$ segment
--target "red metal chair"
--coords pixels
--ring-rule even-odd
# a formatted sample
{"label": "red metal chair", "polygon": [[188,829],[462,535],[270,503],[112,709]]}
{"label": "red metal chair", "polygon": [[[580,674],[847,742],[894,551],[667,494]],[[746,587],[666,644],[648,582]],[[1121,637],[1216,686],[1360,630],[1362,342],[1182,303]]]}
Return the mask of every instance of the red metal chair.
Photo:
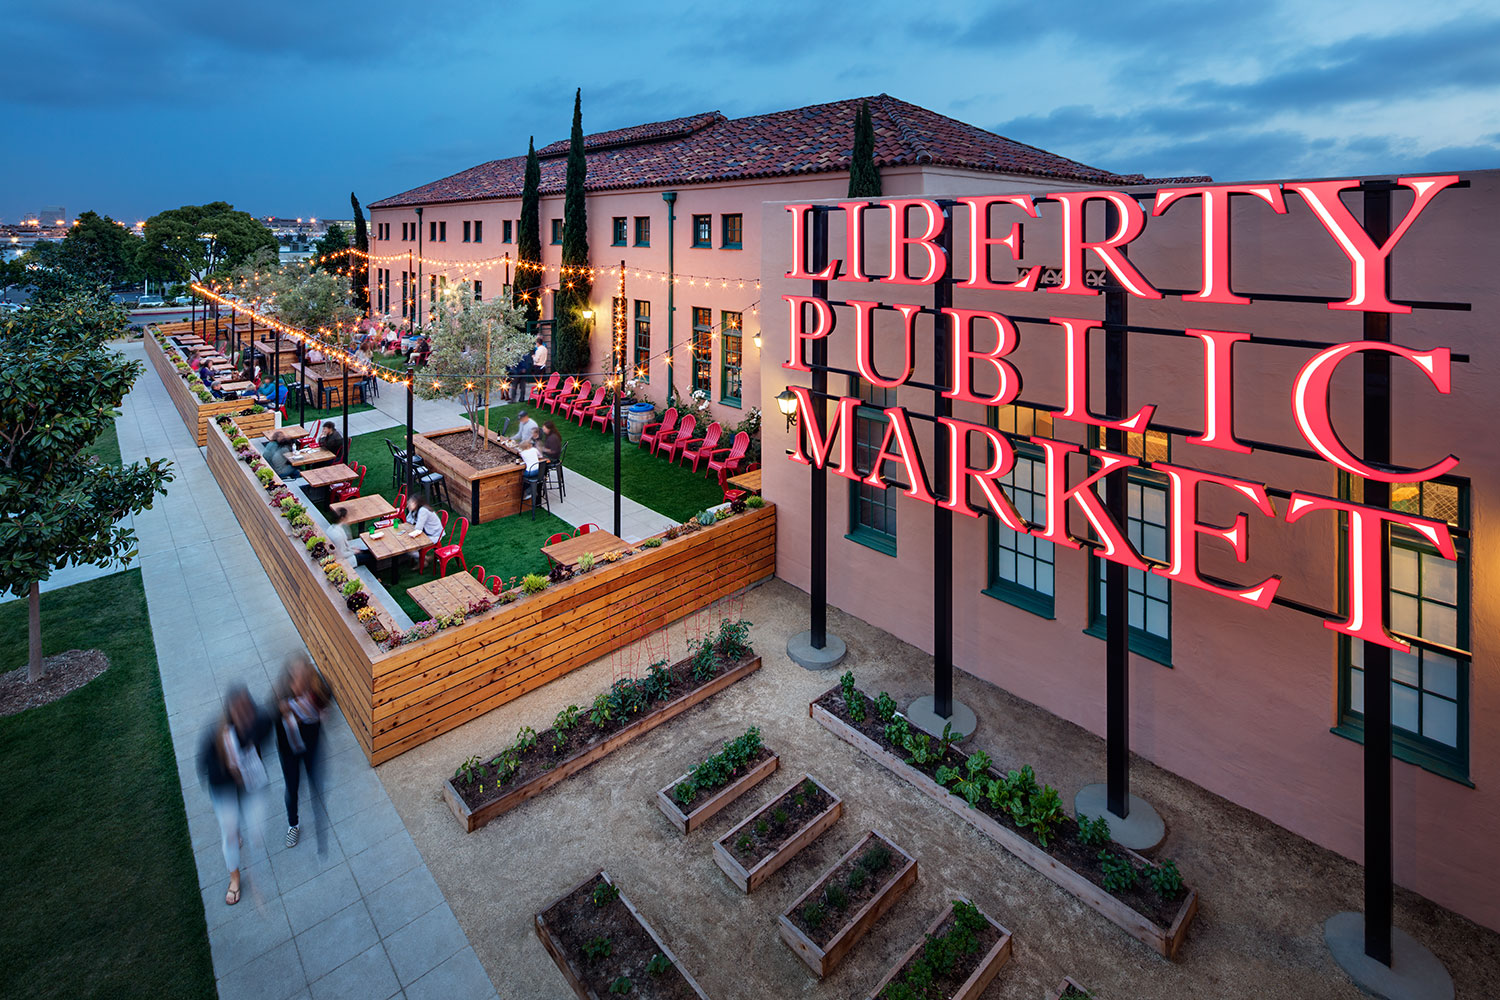
{"label": "red metal chair", "polygon": [[533,384],[530,388],[527,400],[539,408],[547,394],[556,390],[562,376],[554,371],[544,385],[539,382]]}
{"label": "red metal chair", "polygon": [[560,413],[565,419],[573,402],[591,390],[593,384],[587,379],[581,381],[569,379],[568,385],[557,393],[548,397],[542,404],[554,414]]}
{"label": "red metal chair", "polygon": [[486,576],[484,568],[481,566],[477,565],[474,569],[477,580],[481,586],[486,586]]}
{"label": "red metal chair", "polygon": [[[434,553],[442,543],[442,535],[440,534],[438,541],[420,549],[418,555],[418,572],[425,572],[425,559],[429,553]],[[449,513],[446,509],[438,511],[444,533],[446,533],[449,519]]]}
{"label": "red metal chair", "polygon": [[750,441],[748,433],[742,431],[736,434],[730,448],[716,450],[709,459],[707,470],[709,474],[716,474],[721,489],[726,488],[728,475],[738,474],[740,467],[744,462]]}
{"label": "red metal chair", "polygon": [[682,418],[676,431],[670,435],[659,434],[654,451],[657,455],[665,454],[669,462],[673,462],[680,445],[684,445],[691,439],[696,427],[696,415],[689,414]]}
{"label": "red metal chair", "polygon": [[576,535],[585,535],[593,532],[602,530],[598,524],[590,522],[580,526],[577,530]]}
{"label": "red metal chair", "polygon": [[723,494],[725,503],[732,503],[743,498],[747,495],[747,491],[739,489],[726,489]]}
{"label": "red metal chair", "polygon": [[454,558],[458,559],[467,572],[467,568],[462,549],[470,521],[465,517],[460,517],[455,533],[458,539],[456,543],[437,548],[434,553],[434,557],[439,565],[439,576],[445,576],[448,563]]}
{"label": "red metal chair", "polygon": [[607,390],[605,386],[600,386],[595,389],[592,398],[588,397],[586,393],[580,395],[577,399],[568,409],[568,417],[583,426],[585,421],[592,413],[593,409],[601,405]]}
{"label": "red metal chair", "polygon": [[701,460],[709,458],[718,446],[722,435],[722,425],[716,421],[709,425],[703,437],[683,442],[680,449],[681,460],[685,463],[691,458],[693,471],[697,472]]}
{"label": "red metal chair", "polygon": [[358,498],[362,487],[367,470],[366,465],[359,465],[357,469],[358,479],[357,483],[352,481],[331,484],[329,490],[331,502],[342,502]]}
{"label": "red metal chair", "polygon": [[379,530],[391,526],[400,518],[405,507],[406,497],[406,493],[402,492],[397,495],[395,503],[396,512],[393,516],[381,519],[374,522],[374,529]]}
{"label": "red metal chair", "polygon": [[317,445],[319,436],[322,426],[322,422],[320,419],[315,425],[309,435],[298,440],[298,446],[302,448],[312,447]]}
{"label": "red metal chair", "polygon": [[489,585],[492,593],[497,597],[502,593],[503,587],[503,579],[497,575],[491,578]]}
{"label": "red metal chair", "polygon": [[646,425],[638,442],[638,447],[644,447],[650,452],[655,450],[657,439],[659,435],[665,432],[669,437],[674,430],[678,416],[678,410],[674,407],[667,410],[662,421],[650,423]]}
{"label": "red metal chair", "polygon": [[566,540],[571,537],[568,533],[560,532],[550,536],[545,544],[550,546]]}

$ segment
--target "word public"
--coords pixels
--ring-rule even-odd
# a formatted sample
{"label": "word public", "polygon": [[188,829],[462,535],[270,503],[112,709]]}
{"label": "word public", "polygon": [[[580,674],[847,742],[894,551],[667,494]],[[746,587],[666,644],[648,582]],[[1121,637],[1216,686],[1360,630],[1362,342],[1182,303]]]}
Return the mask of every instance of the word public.
{"label": "word public", "polygon": [[[1233,491],[1257,515],[1292,523],[1319,511],[1346,517],[1348,542],[1342,619],[1325,626],[1347,636],[1405,651],[1410,645],[1388,631],[1384,615],[1386,531],[1395,524],[1419,533],[1446,559],[1458,558],[1446,523],[1398,511],[1294,490],[1279,514],[1264,483],[1036,436],[1014,435],[1041,450],[1046,488],[1041,520],[1029,523],[1018,514],[1001,481],[1015,464],[1011,436],[985,424],[939,416],[934,446],[944,452],[945,483],[929,481],[905,407],[887,407],[884,437],[865,475],[856,467],[854,422],[861,400],[843,396],[821,427],[825,406],[804,386],[795,386],[798,428],[791,460],[879,488],[889,488],[885,470],[894,462],[911,498],[974,518],[989,514],[1013,530],[1075,550],[1086,542],[1068,531],[1068,514],[1075,510],[1088,522],[1099,557],[1259,608],[1271,606],[1283,578],[1276,574],[1249,586],[1225,585],[1200,574],[1198,544],[1204,538],[1227,544],[1239,564],[1248,561],[1248,515],[1242,509],[1228,528],[1199,521],[1199,494],[1205,486]],[[1107,189],[961,197],[946,205],[918,198],[839,203],[845,229],[845,257],[811,270],[813,205],[788,204],[794,245],[789,280],[928,287],[946,279],[955,288],[1068,296],[1100,295],[1084,268],[1091,255],[1126,294],[1147,300],[1164,297],[1122,251],[1146,230],[1147,213],[1134,195]],[[931,315],[948,363],[934,378],[943,397],[955,402],[1002,408],[1020,395],[1023,374],[1009,357],[1020,342],[1015,321],[1000,312],[976,309],[784,294],[789,310],[787,371],[810,372],[803,348],[844,328],[851,328],[857,374],[876,388],[902,387],[915,375],[915,317]],[[1156,190],[1151,217],[1196,198],[1201,212],[1201,279],[1198,291],[1180,295],[1183,303],[1247,304],[1229,285],[1230,196],[1254,197],[1275,214],[1286,215],[1285,194],[1299,195],[1349,261],[1350,295],[1328,309],[1408,314],[1410,307],[1389,300],[1389,256],[1437,194],[1460,180],[1449,175],[1399,179],[1415,199],[1383,243],[1372,239],[1340,199],[1342,192],[1360,187],[1354,180],[1173,187]],[[1416,350],[1385,341],[1357,340],[1319,349],[1297,374],[1290,399],[1296,427],[1313,452],[1342,471],[1377,482],[1420,482],[1447,474],[1459,463],[1452,454],[1421,469],[1396,469],[1366,463],[1341,443],[1332,423],[1330,389],[1337,368],[1356,355],[1382,351],[1416,367],[1439,394],[1451,392],[1449,349]],[[1134,549],[1095,489],[1108,476],[1138,466],[1151,468],[1170,482],[1167,563],[1148,563]],[[1203,432],[1186,439],[1197,446],[1243,454],[1253,451],[1234,436],[1234,346],[1255,339],[1249,332],[1188,328],[1181,331],[1202,355]],[[1148,403],[1129,415],[1098,416],[1089,410],[1089,336],[1103,321],[1049,314],[1048,323],[1065,348],[1065,397],[1054,419],[1144,435],[1157,409]],[[1041,264],[1012,270],[1015,281],[995,281],[989,266],[994,254],[1019,264],[1025,225],[1041,225],[1041,201],[1055,203],[1061,259],[1057,283],[1040,289]],[[899,315],[902,364],[876,354],[876,313]],[[1116,225],[1103,239],[1085,239],[1084,211],[1091,200],[1113,206]],[[888,225],[888,257],[872,262],[866,254],[867,215]],[[950,274],[949,246],[966,246],[972,274]],[[994,392],[979,390],[973,372],[980,365],[993,375]],[[1068,458],[1077,453],[1090,458],[1086,476],[1070,472]],[[977,439],[987,445],[985,462],[974,464],[970,445]],[[994,347],[975,347],[978,332]]]}

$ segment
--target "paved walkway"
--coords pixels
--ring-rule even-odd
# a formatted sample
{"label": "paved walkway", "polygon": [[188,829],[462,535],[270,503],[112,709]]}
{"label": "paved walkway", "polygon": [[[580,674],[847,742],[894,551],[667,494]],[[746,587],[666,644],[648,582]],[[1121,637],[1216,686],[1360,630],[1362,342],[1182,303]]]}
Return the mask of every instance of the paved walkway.
{"label": "paved walkway", "polygon": [[495,998],[495,991],[373,770],[366,763],[346,723],[336,712],[325,727],[324,785],[331,827],[326,854],[319,856],[311,809],[303,802],[303,843],[290,851],[283,846],[282,784],[272,748],[264,847],[249,846],[244,871],[245,896],[237,907],[224,905],[227,878],[214,816],[194,760],[202,732],[218,710],[222,692],[233,683],[245,683],[258,698],[265,698],[286,655],[303,647],[298,635],[157,376],[147,372],[126,400],[118,429],[125,462],[148,456],[172,458],[177,475],[167,495],[136,519],[145,587],[204,904],[219,995],[223,998],[349,1000]]}

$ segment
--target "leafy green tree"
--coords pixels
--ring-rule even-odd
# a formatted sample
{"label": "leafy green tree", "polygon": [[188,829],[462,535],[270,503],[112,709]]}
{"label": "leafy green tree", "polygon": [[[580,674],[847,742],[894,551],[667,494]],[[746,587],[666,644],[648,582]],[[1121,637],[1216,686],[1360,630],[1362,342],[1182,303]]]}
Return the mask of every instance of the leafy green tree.
{"label": "leafy green tree", "polygon": [[111,218],[86,210],[78,218],[61,244],[60,264],[81,283],[91,286],[101,285],[111,287],[140,280],[140,270],[137,260],[141,241]]}
{"label": "leafy green tree", "polygon": [[0,296],[7,295],[10,288],[28,284],[24,262],[19,258],[10,260],[0,260]]}
{"label": "leafy green tree", "polygon": [[587,372],[590,368],[590,347],[591,321],[583,317],[582,312],[590,307],[592,279],[585,271],[566,272],[568,268],[583,269],[589,266],[585,188],[587,171],[581,119],[581,88],[576,93],[565,186],[562,262],[565,271],[559,278],[559,287],[554,299],[554,369],[563,372]]}
{"label": "leafy green tree", "polygon": [[[521,198],[521,208],[517,234],[517,262],[541,263],[539,202],[540,170],[533,137],[530,137]],[[521,304],[529,321],[536,321],[539,317],[540,290],[542,283],[542,276],[540,271],[518,266],[513,285],[515,300]]]}
{"label": "leafy green tree", "polygon": [[[350,255],[350,271],[355,305],[364,313],[368,313],[370,304],[369,291],[369,272],[370,268],[368,260],[358,254]],[[366,255],[369,250],[368,230],[362,206],[352,191],[350,198],[353,213],[355,229],[353,248]]]}
{"label": "leafy green tree", "polygon": [[262,307],[273,299],[282,282],[281,269],[278,252],[264,248],[252,254],[231,271],[228,277],[229,289],[251,304]]}
{"label": "leafy green tree", "polygon": [[879,170],[874,159],[875,136],[872,116],[868,101],[864,101],[855,117],[852,155],[849,176],[848,196],[852,198],[873,198],[882,195],[882,185]]}
{"label": "leafy green tree", "polygon": [[275,250],[278,244],[272,232],[258,220],[224,201],[198,206],[187,206],[158,213],[147,220],[138,259],[147,276],[163,280],[200,281],[211,274],[227,272],[257,250],[264,248]]}
{"label": "leafy green tree", "polygon": [[282,322],[325,339],[346,343],[350,342],[353,325],[360,315],[349,303],[350,285],[348,276],[318,269],[306,262],[282,267],[274,282],[271,300],[278,319]]}
{"label": "leafy green tree", "polygon": [[438,385],[418,380],[414,390],[425,399],[445,398],[456,390],[461,404],[469,416],[476,446],[481,442],[480,432],[493,384],[485,375],[503,375],[530,350],[532,343],[527,334],[525,313],[510,297],[498,296],[484,302],[475,302],[472,284],[464,281],[440,296],[427,331],[432,343],[432,353],[427,366],[442,376]]}
{"label": "leafy green tree", "polygon": [[346,271],[350,262],[347,253],[325,261],[321,258],[349,249],[350,243],[348,234],[336,222],[328,226],[323,236],[314,244],[314,266],[326,270],[338,272]]}
{"label": "leafy green tree", "polygon": [[29,596],[29,681],[42,677],[39,587],[55,570],[70,564],[104,565],[136,556],[134,531],[118,523],[124,516],[147,509],[173,475],[166,460],[149,460],[120,468],[80,455],[114,420],[118,406],[144,368],[140,362],[126,361],[104,342],[125,328],[125,311],[84,294],[75,294],[6,319],[0,327],[0,587],[15,596]]}

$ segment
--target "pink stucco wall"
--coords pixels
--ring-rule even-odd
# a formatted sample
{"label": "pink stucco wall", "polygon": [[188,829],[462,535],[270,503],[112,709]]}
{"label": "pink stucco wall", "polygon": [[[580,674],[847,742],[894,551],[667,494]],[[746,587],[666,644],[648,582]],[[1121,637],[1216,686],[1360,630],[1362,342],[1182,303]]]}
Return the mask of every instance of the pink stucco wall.
{"label": "pink stucco wall", "polygon": [[[1500,357],[1493,330],[1500,294],[1488,274],[1500,253],[1500,232],[1477,221],[1500,214],[1500,170],[1469,173],[1470,189],[1443,192],[1403,240],[1393,266],[1394,296],[1471,302],[1472,312],[1419,312],[1393,318],[1393,339],[1410,347],[1446,346],[1472,359],[1454,366],[1452,394],[1442,397],[1402,361],[1394,361],[1395,463],[1422,467],[1453,451],[1463,460],[1454,473],[1471,479],[1472,564],[1469,774],[1473,787],[1398,761],[1394,767],[1396,881],[1491,928],[1500,929],[1500,872],[1493,832],[1500,824],[1500,688],[1493,669],[1500,602],[1500,551],[1493,542],[1500,490],[1500,448],[1494,380]],[[1317,620],[1282,608],[1259,611],[1194,589],[1172,586],[1171,667],[1132,656],[1132,748],[1144,757],[1352,859],[1362,856],[1361,746],[1329,731],[1337,721],[1336,636]],[[984,521],[955,518],[955,661],[959,667],[1102,735],[1104,731],[1103,642],[1088,635],[1087,558],[1082,551],[1056,550],[1056,620],[1046,620],[986,595],[988,534]],[[930,652],[933,647],[930,601],[932,508],[903,496],[897,499],[898,551],[894,558],[846,539],[848,483],[829,477],[830,602]],[[1241,205],[1234,215],[1234,280],[1238,291],[1347,294],[1348,262],[1300,199],[1289,196],[1287,217]],[[1289,526],[1251,513],[1249,565],[1236,565],[1224,545],[1200,543],[1204,571],[1248,583],[1279,572],[1284,595],[1326,608],[1336,607],[1338,578],[1335,521],[1325,513]],[[1312,305],[1189,306],[1170,298],[1159,302],[1129,301],[1131,322],[1179,329],[1196,326],[1335,342],[1360,338],[1360,316]],[[1195,340],[1135,335],[1131,338],[1131,408],[1155,402],[1161,423],[1201,428],[1200,352]],[[1288,405],[1293,379],[1308,351],[1256,345],[1236,350],[1237,432],[1241,437],[1301,445]],[[810,376],[779,367],[789,353],[784,294],[808,294],[808,283],[782,279],[790,259],[790,226],[780,204],[765,205],[760,228],[776,237],[764,248],[762,408],[775,415],[774,397],[786,384],[810,384]],[[806,589],[809,562],[808,469],[782,458],[792,442],[777,417],[765,423],[765,495],[779,505],[778,576]],[[1290,489],[1337,495],[1336,471],[1327,464],[1265,453],[1242,456],[1174,441],[1173,461]],[[1199,234],[1196,201],[1151,221],[1130,256],[1159,287],[1197,288]],[[1023,324],[1015,359],[1024,376],[1023,399],[1061,404],[1062,339],[1053,327]],[[1014,293],[959,293],[956,303],[1023,316],[1102,316],[1102,298]],[[1025,263],[1057,263],[1056,205],[1025,226]],[[933,176],[925,190],[932,195],[1056,190],[1054,186]],[[1335,418],[1347,441],[1358,441],[1358,362],[1336,381]],[[930,304],[930,290],[834,282],[830,295]],[[830,342],[830,364],[853,369],[852,325],[841,309],[841,326]],[[1220,491],[1207,489],[1201,520],[1227,524],[1238,508]],[[933,378],[930,327],[919,323],[917,379]],[[903,388],[899,404],[930,413],[929,394]],[[1083,444],[1083,429],[1058,420],[1054,436]],[[932,424],[914,420],[919,446],[931,456]],[[982,409],[958,406],[955,416],[983,423]],[[900,348],[884,335],[875,348],[888,359]],[[841,226],[834,224],[832,256],[843,257]],[[958,251],[956,272],[968,273],[966,254]],[[1396,195],[1397,219],[1411,201]]]}

